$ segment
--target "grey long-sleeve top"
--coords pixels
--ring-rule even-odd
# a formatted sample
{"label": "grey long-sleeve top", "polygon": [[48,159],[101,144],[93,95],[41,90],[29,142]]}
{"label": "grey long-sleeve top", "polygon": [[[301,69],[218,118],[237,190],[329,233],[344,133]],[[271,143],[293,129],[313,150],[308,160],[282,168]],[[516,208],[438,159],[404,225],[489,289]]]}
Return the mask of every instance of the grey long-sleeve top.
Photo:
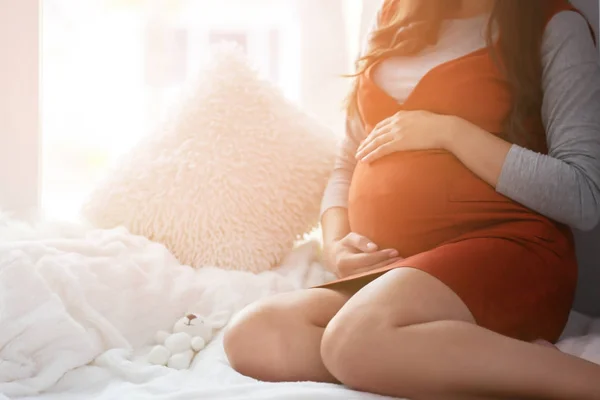
{"label": "grey long-sleeve top", "polygon": [[[516,145],[512,146],[506,159],[496,188],[498,192],[550,218],[580,230],[592,230],[600,220],[600,67],[597,50],[585,19],[576,12],[566,11],[558,14],[549,22],[544,35],[542,49],[543,74],[542,78],[543,92],[542,117],[546,132],[549,151],[548,155],[539,154]],[[366,136],[360,120],[347,120],[346,134],[340,146],[340,152],[322,202],[322,212],[333,207],[347,207],[349,186],[356,163],[355,154],[360,143]]]}

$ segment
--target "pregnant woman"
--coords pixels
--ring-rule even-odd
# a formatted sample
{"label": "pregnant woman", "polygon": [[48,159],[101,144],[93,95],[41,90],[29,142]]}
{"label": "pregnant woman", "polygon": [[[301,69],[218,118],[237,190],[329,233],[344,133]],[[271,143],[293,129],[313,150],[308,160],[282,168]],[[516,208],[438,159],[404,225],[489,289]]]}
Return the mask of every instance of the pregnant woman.
{"label": "pregnant woman", "polygon": [[245,309],[225,335],[225,349],[232,366],[241,373],[264,381],[312,381],[341,383],[358,390],[413,399],[537,399],[600,400],[600,366],[563,353],[546,344],[557,341],[568,319],[576,284],[577,268],[570,228],[592,229],[600,218],[600,71],[594,40],[586,20],[564,0],[386,0],[358,63],[354,89],[349,99],[346,137],[324,200],[322,220],[326,260],[339,279],[322,287],[276,296]]}

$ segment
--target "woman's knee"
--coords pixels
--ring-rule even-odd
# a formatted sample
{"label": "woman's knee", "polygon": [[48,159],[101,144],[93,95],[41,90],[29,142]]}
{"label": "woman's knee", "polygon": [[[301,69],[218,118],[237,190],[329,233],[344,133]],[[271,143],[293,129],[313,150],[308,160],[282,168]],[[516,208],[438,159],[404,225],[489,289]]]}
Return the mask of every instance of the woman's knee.
{"label": "woman's knee", "polygon": [[275,303],[267,301],[258,303],[250,306],[239,314],[235,321],[226,329],[224,336],[224,349],[232,368],[243,375],[266,381],[277,380],[275,373],[285,365],[284,354],[286,331],[286,321],[290,314]]}
{"label": "woman's knee", "polygon": [[[454,301],[456,296],[435,279],[417,270],[399,269],[390,272],[368,285],[356,294],[339,312],[331,321],[325,331],[321,345],[321,354],[324,364],[331,374],[347,386],[358,390],[369,391],[375,377],[370,375],[365,365],[383,362],[381,353],[376,351],[382,340],[393,337],[396,343],[407,346],[406,353],[410,353],[410,343],[404,343],[400,338],[406,327],[442,320],[460,320],[469,321],[470,314],[462,304]],[[427,297],[422,297],[421,293],[428,293]]]}
{"label": "woman's knee", "polygon": [[369,379],[368,372],[364,370],[363,362],[368,358],[368,353],[376,343],[378,333],[383,329],[387,329],[385,321],[377,311],[365,306],[354,308],[349,312],[342,311],[334,317],[325,330],[321,343],[321,356],[326,369],[339,381],[351,388],[358,390],[365,390],[365,385]]}

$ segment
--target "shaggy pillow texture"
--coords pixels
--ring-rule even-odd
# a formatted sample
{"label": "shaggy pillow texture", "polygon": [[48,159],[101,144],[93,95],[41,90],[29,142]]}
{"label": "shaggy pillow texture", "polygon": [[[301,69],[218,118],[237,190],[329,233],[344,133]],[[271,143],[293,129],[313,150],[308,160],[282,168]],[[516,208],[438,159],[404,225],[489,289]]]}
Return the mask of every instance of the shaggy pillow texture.
{"label": "shaggy pillow texture", "polygon": [[94,192],[83,210],[83,216],[94,225],[101,228],[124,226],[134,233],[164,244],[182,263],[196,267],[217,266],[222,268],[260,272],[276,266],[293,246],[297,238],[313,229],[318,223],[320,201],[333,166],[336,152],[336,139],[332,132],[319,124],[285,99],[279,89],[259,77],[240,51],[229,46],[217,48],[211,62],[203,71],[164,125],[135,148]]}

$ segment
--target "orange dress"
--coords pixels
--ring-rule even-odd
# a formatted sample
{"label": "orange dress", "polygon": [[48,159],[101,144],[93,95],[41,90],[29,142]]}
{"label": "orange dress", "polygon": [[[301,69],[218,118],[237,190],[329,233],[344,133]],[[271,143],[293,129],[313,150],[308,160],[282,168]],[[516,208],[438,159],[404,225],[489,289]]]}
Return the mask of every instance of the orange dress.
{"label": "orange dress", "polygon": [[[450,153],[439,150],[394,153],[371,164],[358,163],[350,188],[348,212],[352,231],[368,237],[381,247],[397,249],[405,259],[387,267],[338,280],[320,287],[332,287],[341,282],[376,277],[394,268],[411,267],[424,271],[442,281],[464,301],[480,326],[505,335],[527,341],[542,339],[556,342],[564,328],[574,299],[577,277],[577,267],[573,241],[570,230],[496,192],[494,188],[475,175]],[[377,123],[401,110],[427,110],[433,113],[458,116],[492,133],[500,134],[511,105],[510,87],[496,67],[486,48],[434,68],[422,79],[404,104],[400,104],[376,85],[372,78],[372,67],[359,78],[358,109],[366,132],[370,132]],[[555,13],[571,7],[565,2],[560,2],[547,19]],[[539,123],[535,129],[544,129]]]}

